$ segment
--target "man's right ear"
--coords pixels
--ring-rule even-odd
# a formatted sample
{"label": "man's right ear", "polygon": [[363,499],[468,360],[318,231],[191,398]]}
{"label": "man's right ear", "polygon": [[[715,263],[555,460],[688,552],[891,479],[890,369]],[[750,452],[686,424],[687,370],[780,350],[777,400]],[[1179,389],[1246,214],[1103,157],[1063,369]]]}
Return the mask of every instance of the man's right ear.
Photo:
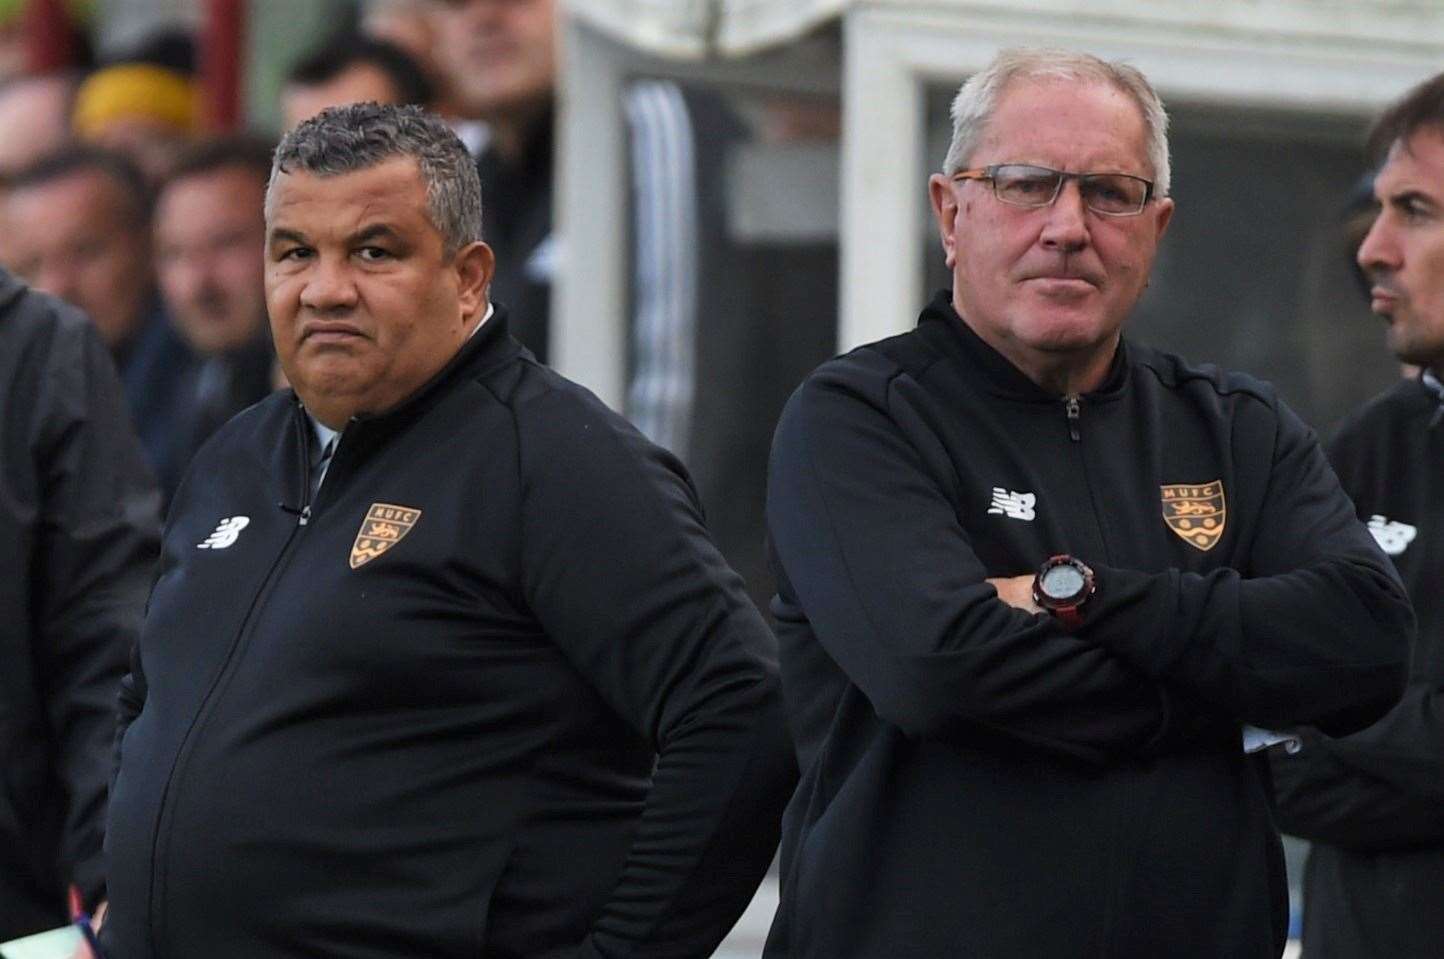
{"label": "man's right ear", "polygon": [[959,210],[957,194],[953,187],[953,181],[942,174],[933,174],[929,180],[930,201],[945,257],[946,265],[950,270],[954,268],[956,259],[955,239],[956,235],[955,228]]}

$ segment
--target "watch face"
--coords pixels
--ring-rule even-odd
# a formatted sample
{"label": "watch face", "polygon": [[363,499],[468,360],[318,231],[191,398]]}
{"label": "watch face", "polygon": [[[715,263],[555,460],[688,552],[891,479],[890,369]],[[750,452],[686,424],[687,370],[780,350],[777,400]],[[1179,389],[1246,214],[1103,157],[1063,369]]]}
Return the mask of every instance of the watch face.
{"label": "watch face", "polygon": [[1047,570],[1039,580],[1040,591],[1047,597],[1056,600],[1065,600],[1073,598],[1084,590],[1086,582],[1083,573],[1071,564],[1060,564]]}

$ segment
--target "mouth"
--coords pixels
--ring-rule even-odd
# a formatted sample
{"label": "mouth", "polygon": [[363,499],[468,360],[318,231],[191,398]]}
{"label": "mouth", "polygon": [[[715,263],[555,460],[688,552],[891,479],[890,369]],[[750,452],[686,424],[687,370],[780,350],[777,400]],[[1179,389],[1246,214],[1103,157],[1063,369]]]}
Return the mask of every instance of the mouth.
{"label": "mouth", "polygon": [[1081,296],[1096,291],[1100,285],[1089,278],[1075,275],[1038,275],[1026,278],[1026,282],[1038,288],[1045,296]]}
{"label": "mouth", "polygon": [[1372,312],[1387,316],[1392,315],[1399,300],[1399,295],[1394,291],[1375,285],[1370,291]]}
{"label": "mouth", "polygon": [[352,324],[332,321],[324,321],[304,324],[301,334],[301,343],[312,342],[320,345],[346,343],[364,338],[364,332],[358,327]]}

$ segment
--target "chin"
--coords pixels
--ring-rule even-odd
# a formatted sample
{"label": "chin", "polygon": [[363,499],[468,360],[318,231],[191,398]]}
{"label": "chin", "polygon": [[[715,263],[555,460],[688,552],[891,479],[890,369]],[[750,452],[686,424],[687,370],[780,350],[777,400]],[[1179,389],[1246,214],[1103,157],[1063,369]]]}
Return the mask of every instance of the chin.
{"label": "chin", "polygon": [[1069,352],[1090,349],[1110,340],[1119,330],[1118,324],[1108,323],[1095,316],[1057,315],[1039,318],[1028,324],[1025,337],[1033,348],[1047,352]]}

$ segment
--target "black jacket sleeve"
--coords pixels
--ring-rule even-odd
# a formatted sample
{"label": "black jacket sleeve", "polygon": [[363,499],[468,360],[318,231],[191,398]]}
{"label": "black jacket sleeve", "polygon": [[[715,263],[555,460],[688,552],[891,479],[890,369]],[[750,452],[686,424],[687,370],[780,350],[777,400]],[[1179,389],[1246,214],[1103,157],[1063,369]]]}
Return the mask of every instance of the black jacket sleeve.
{"label": "black jacket sleeve", "polygon": [[[1405,678],[1414,625],[1412,609],[1394,569],[1357,518],[1311,431],[1280,403],[1266,495],[1259,507],[1244,570],[1220,569],[1204,576],[1175,570],[1151,573],[1096,566],[1099,600],[1080,636],[1122,656],[1151,676],[1194,693],[1204,703],[1241,721],[1272,728],[1309,723],[1335,734],[1357,730],[1383,715],[1398,700]],[[1244,454],[1253,442],[1244,435]]]}
{"label": "black jacket sleeve", "polygon": [[77,318],[73,326],[60,326],[45,374],[51,387],[43,396],[35,440],[44,493],[36,554],[43,579],[36,658],[60,779],[66,795],[63,859],[73,881],[92,904],[104,888],[101,853],[117,686],[137,636],[145,594],[156,552],[159,498],[127,416],[125,403],[108,354],[89,324]]}
{"label": "black jacket sleeve", "polygon": [[[1359,736],[1370,736],[1378,726],[1387,726],[1395,711],[1417,709],[1418,699],[1412,690],[1384,722],[1345,740],[1331,740],[1310,729],[1302,733],[1303,748],[1294,756],[1277,749],[1271,755],[1280,829],[1293,835],[1363,852],[1377,852],[1444,844],[1444,773],[1439,756],[1410,755],[1423,741],[1385,749],[1381,756],[1368,749],[1373,768],[1386,767],[1392,778],[1375,775],[1352,764],[1338,746]],[[1361,743],[1353,743],[1355,752],[1365,749]],[[1396,767],[1389,759],[1403,759]]]}
{"label": "black jacket sleeve", "polygon": [[519,410],[523,490],[523,589],[528,603],[547,632],[615,710],[651,741],[658,753],[651,791],[618,884],[595,924],[581,955],[612,958],[709,956],[744,909],[774,855],[783,808],[797,777],[778,685],[775,642],[737,577],[709,542],[694,494],[679,464],[597,403],[556,390],[533,398]]}
{"label": "black jacket sleeve", "polygon": [[784,412],[774,441],[768,491],[768,523],[777,562],[822,646],[883,719],[915,737],[975,739],[980,725],[1017,742],[1096,764],[1151,749],[1168,722],[1169,708],[1163,688],[1099,645],[1062,633],[1052,621],[1016,610],[1000,600],[959,519],[944,478],[952,474],[942,447],[921,448],[929,429],[904,402],[894,403],[893,381],[884,371],[860,369],[870,361],[856,354],[843,360],[845,374],[819,372],[794,395]]}

